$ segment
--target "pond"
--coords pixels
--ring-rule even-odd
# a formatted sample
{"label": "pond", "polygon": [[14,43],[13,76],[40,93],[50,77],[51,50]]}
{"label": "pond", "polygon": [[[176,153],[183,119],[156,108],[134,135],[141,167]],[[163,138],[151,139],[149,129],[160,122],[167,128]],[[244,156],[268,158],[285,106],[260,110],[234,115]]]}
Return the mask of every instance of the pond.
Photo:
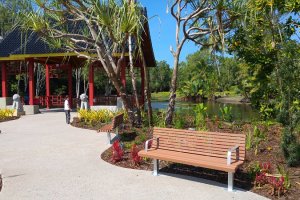
{"label": "pond", "polygon": [[[203,105],[207,106],[207,113],[209,117],[212,117],[217,115],[220,116],[220,109],[224,106],[231,106],[232,108],[232,112],[233,120],[240,121],[249,121],[253,120],[258,119],[258,112],[252,108],[250,104],[234,103],[230,103],[210,102],[207,101],[203,103],[205,104]],[[186,109],[191,111],[191,113],[193,109],[197,104],[198,103],[184,102],[176,102],[175,110],[182,109]],[[157,110],[158,109],[166,109],[168,105],[168,102],[158,101],[153,101],[152,104],[152,108]]]}

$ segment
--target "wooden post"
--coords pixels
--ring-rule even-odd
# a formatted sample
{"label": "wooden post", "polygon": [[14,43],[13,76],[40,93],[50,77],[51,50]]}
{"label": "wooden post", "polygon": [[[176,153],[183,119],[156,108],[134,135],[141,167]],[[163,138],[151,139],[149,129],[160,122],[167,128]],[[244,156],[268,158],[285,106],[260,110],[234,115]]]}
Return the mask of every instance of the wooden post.
{"label": "wooden post", "polygon": [[73,105],[71,104],[73,104],[72,95],[72,66],[70,63],[68,66],[68,90],[69,102],[71,109]]}
{"label": "wooden post", "polygon": [[46,64],[46,106],[48,110],[50,107],[50,80],[49,73],[50,69],[48,68],[50,68],[49,64]]}
{"label": "wooden post", "polygon": [[144,105],[145,101],[145,77],[144,68],[142,67],[140,67],[141,73],[141,99],[142,103],[140,104]]}
{"label": "wooden post", "polygon": [[7,85],[7,68],[6,63],[2,63],[2,97],[6,97],[8,96]]}
{"label": "wooden post", "polygon": [[89,102],[90,106],[93,106],[94,104],[94,68],[93,64],[90,64],[89,69]]}
{"label": "wooden post", "polygon": [[28,64],[29,74],[29,105],[33,105],[34,103],[34,90],[35,92],[34,85],[34,60],[32,59],[30,59]]}

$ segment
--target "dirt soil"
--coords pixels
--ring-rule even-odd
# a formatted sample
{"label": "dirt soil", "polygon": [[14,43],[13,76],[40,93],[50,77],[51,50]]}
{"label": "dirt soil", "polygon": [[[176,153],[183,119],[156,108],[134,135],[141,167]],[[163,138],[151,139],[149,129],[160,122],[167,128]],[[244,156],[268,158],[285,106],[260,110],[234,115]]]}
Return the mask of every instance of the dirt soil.
{"label": "dirt soil", "polygon": [[[241,188],[246,189],[271,199],[299,199],[300,195],[300,167],[289,167],[287,166],[280,147],[281,129],[280,125],[274,125],[267,127],[264,125],[258,125],[258,128],[266,133],[266,139],[260,143],[256,156],[255,154],[255,150],[251,148],[248,152],[247,150],[245,163],[239,168],[235,175],[234,186]],[[259,162],[262,163],[271,162],[272,174],[277,174],[277,165],[283,166],[289,173],[289,178],[292,186],[279,197],[271,194],[272,190],[271,186],[267,184],[261,187],[254,186],[255,175],[251,177],[249,173],[252,166]],[[123,132],[123,136],[121,136],[121,142],[123,142],[124,156],[121,161],[114,163],[112,160],[112,148],[108,148],[100,157],[107,162],[121,167],[145,170],[152,170],[153,168],[150,159],[143,159],[139,165],[134,165],[130,156],[130,144],[134,144],[134,141],[138,141],[137,148],[142,150],[144,147],[144,143],[140,143],[140,134],[145,134],[146,136],[145,140],[151,137],[151,130],[147,130],[146,134],[142,132],[146,130],[136,129],[132,130],[128,125]],[[160,171],[164,172],[197,177],[211,180],[226,184],[227,184],[227,173],[224,172],[197,167],[163,161],[160,161]],[[254,128],[249,124],[239,124],[231,125],[227,123],[223,123],[220,127],[220,122],[207,121],[208,127],[210,131],[222,132],[247,133]]]}
{"label": "dirt soil", "polygon": [[14,120],[18,119],[21,117],[14,116],[12,117],[11,117],[4,119],[0,119],[0,123],[3,122]]}

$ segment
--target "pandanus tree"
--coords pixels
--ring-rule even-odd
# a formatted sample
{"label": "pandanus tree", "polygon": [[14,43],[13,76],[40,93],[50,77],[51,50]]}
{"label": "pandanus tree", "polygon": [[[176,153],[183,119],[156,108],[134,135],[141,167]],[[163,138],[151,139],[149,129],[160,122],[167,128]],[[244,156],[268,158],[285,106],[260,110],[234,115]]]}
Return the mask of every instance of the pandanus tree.
{"label": "pandanus tree", "polygon": [[[146,18],[141,7],[137,3],[126,0],[117,1],[115,0],[64,0],[66,1],[56,0],[51,1],[35,0],[39,9],[38,11],[27,13],[24,19],[23,27],[28,28],[41,34],[46,40],[50,44],[57,48],[65,49],[77,53],[78,56],[86,58],[90,63],[96,61],[101,63],[108,77],[114,86],[116,90],[122,99],[125,109],[128,113],[132,113],[129,104],[125,87],[123,87],[120,77],[121,68],[125,61],[125,56],[128,52],[130,56],[130,64],[132,80],[138,112],[140,108],[138,101],[133,70],[133,60],[136,53],[141,52],[141,45],[143,28]],[[116,53],[119,55],[116,60]],[[133,117],[129,118],[133,121]]]}
{"label": "pandanus tree", "polygon": [[176,47],[174,50],[171,46],[170,50],[174,59],[173,70],[169,100],[169,103],[165,123],[168,126],[172,124],[174,112],[177,87],[178,69],[179,59],[183,45],[189,40],[200,46],[208,46],[217,47],[218,44],[225,44],[225,33],[229,31],[231,23],[236,19],[237,15],[235,11],[235,0],[225,1],[227,0],[173,0],[171,6],[171,13],[176,22]]}

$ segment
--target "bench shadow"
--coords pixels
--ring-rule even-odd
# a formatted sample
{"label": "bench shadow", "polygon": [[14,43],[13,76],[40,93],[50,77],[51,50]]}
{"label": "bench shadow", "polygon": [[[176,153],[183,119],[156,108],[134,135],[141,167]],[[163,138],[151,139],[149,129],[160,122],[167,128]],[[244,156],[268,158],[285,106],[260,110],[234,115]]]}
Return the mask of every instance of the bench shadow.
{"label": "bench shadow", "polygon": [[[176,177],[192,181],[200,182],[202,183],[209,184],[222,187],[227,190],[228,178],[228,174],[229,173],[220,171],[209,169],[181,164],[174,163],[160,169],[159,173],[167,176]],[[234,176],[234,190],[238,191],[242,191],[245,192],[251,190],[252,187],[253,189],[253,184],[248,174],[238,169]]]}

